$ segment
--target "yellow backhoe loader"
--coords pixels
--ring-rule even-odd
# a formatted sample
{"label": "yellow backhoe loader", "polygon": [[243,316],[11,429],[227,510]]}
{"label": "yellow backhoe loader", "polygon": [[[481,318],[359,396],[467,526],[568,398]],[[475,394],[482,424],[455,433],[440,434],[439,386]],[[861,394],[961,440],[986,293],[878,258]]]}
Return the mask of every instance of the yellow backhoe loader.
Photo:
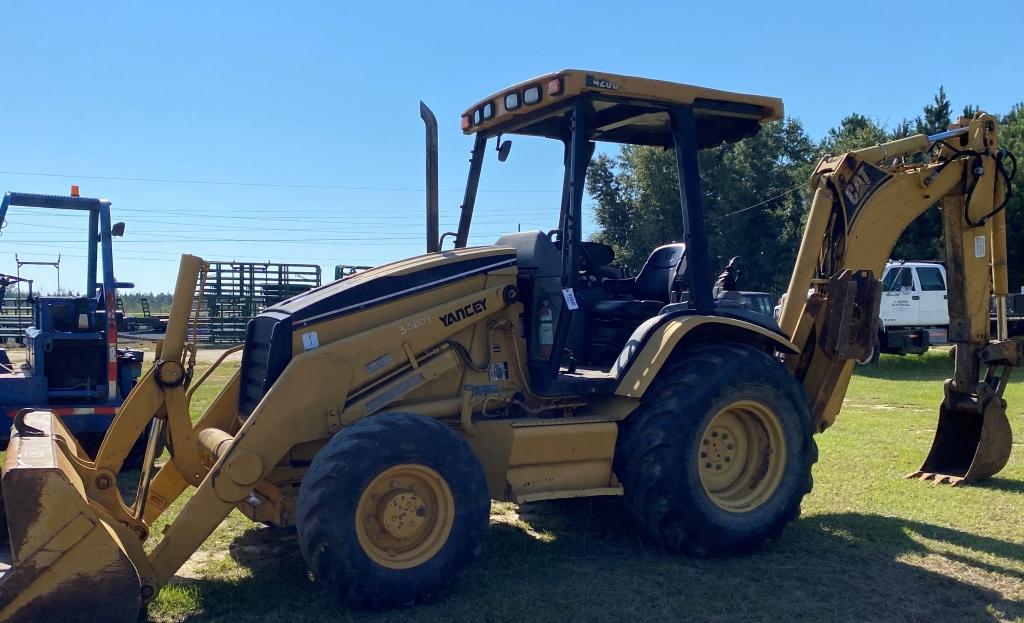
{"label": "yellow backhoe loader", "polygon": [[[955,373],[946,384],[934,446],[918,476],[960,483],[991,476],[1006,463],[1012,443],[1002,395],[1011,370],[1021,361],[1021,344],[988,333],[990,292],[1003,302],[1007,287],[1004,212],[1013,158],[999,149],[996,119],[981,112],[936,136],[919,135],[821,160],[811,180],[813,200],[780,323],[735,304],[734,292],[713,290],[701,201],[697,150],[748,137],[784,113],[781,100],[632,77],[566,69],[504,89],[472,106],[461,118],[462,130],[475,138],[458,230],[438,237],[435,122],[428,108],[427,254],[354,274],[271,307],[249,322],[240,370],[195,423],[189,416],[190,396],[207,376],[195,376],[190,319],[205,263],[183,255],[167,331],[154,363],[129,395],[96,455],[90,457],[52,412],[24,412],[17,416],[1,479],[13,562],[0,584],[0,619],[7,621],[132,621],[233,508],[255,521],[297,528],[299,545],[313,576],[356,607],[385,608],[435,598],[451,586],[481,547],[493,499],[521,502],[571,497],[621,495],[643,531],[670,550],[701,556],[747,552],[774,537],[798,514],[817,454],[814,436],[835,422],[856,360],[868,355],[876,330],[880,273],[898,236],[915,217],[939,203],[944,221]],[[580,236],[585,174],[597,141],[662,147],[676,153],[685,239],[656,249],[634,279],[610,275],[611,249]],[[491,246],[467,247],[486,147],[493,138],[500,161],[508,157],[511,134],[555,139],[564,145],[564,184],[557,230],[504,234]],[[135,439],[146,433],[150,442],[135,501],[127,504],[115,482]],[[151,547],[145,547],[155,520],[190,487],[191,495]],[[171,457],[153,474],[155,460],[165,445]]]}

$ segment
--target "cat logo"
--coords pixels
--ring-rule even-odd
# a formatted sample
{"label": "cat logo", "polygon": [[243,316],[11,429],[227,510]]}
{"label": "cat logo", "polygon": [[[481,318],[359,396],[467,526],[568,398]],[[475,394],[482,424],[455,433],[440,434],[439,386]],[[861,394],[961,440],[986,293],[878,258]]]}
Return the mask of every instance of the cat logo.
{"label": "cat logo", "polygon": [[620,90],[620,85],[607,79],[593,76],[588,74],[586,77],[586,86],[610,90]]}
{"label": "cat logo", "polygon": [[842,180],[842,191],[848,223],[852,223],[858,213],[860,208],[873,193],[892,176],[880,169],[866,162],[861,162],[856,169],[849,180]]}
{"label": "cat logo", "polygon": [[443,314],[439,316],[440,321],[447,327],[458,322],[482,312],[486,310],[486,299],[481,299],[472,303]]}

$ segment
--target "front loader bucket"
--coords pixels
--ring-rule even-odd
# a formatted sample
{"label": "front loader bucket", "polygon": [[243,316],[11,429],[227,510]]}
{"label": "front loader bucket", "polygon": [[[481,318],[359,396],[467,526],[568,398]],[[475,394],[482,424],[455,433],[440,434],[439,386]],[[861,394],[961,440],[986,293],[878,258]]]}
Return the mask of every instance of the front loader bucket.
{"label": "front loader bucket", "polygon": [[940,408],[940,416],[931,450],[919,471],[909,475],[924,480],[933,479],[936,483],[947,482],[953,485],[968,483],[990,477],[999,472],[1008,462],[1012,447],[1012,432],[1001,400],[997,398],[989,401],[982,416],[976,412],[958,410],[944,403]]}
{"label": "front loader bucket", "polygon": [[55,437],[68,435],[56,416],[43,410],[27,414],[12,435],[2,472],[2,494],[10,545],[9,559],[4,560],[0,580],[0,621],[12,623],[47,622],[135,622],[141,607],[140,577],[114,531],[88,503],[81,480],[55,441]]}

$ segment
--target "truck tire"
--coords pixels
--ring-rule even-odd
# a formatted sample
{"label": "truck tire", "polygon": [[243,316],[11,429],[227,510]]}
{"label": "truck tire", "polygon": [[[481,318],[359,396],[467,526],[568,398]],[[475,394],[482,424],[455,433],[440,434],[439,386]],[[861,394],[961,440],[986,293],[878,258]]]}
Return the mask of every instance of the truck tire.
{"label": "truck tire", "polygon": [[878,335],[876,334],[873,340],[871,349],[864,358],[856,361],[857,365],[876,365],[879,360],[881,352],[881,344]]}
{"label": "truck tire", "polygon": [[335,435],[315,457],[301,484],[297,504],[297,530],[300,549],[315,579],[336,592],[346,603],[359,608],[382,609],[435,600],[451,587],[480,550],[489,523],[490,497],[482,465],[467,444],[452,430],[437,420],[411,414],[392,413],[370,416]]}
{"label": "truck tire", "polygon": [[812,488],[811,468],[817,457],[813,421],[803,389],[779,361],[753,347],[737,343],[717,343],[690,348],[659,374],[635,411],[621,423],[615,458],[615,471],[623,485],[625,501],[642,530],[667,549],[701,557],[745,553],[778,536],[786,524],[798,516],[801,500]]}

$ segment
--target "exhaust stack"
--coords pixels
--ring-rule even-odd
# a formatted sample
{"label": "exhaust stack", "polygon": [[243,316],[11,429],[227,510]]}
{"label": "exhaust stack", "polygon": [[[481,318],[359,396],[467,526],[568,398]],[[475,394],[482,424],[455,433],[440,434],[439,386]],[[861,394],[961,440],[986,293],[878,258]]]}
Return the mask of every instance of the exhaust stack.
{"label": "exhaust stack", "polygon": [[420,115],[425,125],[426,138],[426,248],[428,253],[440,251],[439,230],[438,165],[438,134],[436,117],[429,107],[421,101],[420,106]]}

